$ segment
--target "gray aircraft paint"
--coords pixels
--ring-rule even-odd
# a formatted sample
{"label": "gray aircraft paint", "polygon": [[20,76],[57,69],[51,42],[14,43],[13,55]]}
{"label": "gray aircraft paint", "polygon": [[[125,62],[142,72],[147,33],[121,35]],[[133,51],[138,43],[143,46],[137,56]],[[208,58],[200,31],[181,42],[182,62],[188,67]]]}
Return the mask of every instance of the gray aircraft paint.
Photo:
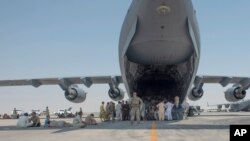
{"label": "gray aircraft paint", "polygon": [[[161,95],[172,100],[174,96],[179,95],[182,101],[190,90],[194,80],[197,70],[199,61],[200,49],[200,39],[199,35],[198,24],[196,20],[195,11],[190,0],[154,0],[156,1],[148,0],[134,0],[132,3],[125,18],[121,31],[119,47],[119,51],[120,67],[124,83],[129,95],[133,91],[137,91],[140,96],[147,94],[146,95],[154,97],[154,96]],[[166,14],[160,14],[157,10],[160,6],[164,6],[170,9]],[[168,90],[167,84],[173,86],[175,90]],[[152,89],[145,90],[152,85]]]}

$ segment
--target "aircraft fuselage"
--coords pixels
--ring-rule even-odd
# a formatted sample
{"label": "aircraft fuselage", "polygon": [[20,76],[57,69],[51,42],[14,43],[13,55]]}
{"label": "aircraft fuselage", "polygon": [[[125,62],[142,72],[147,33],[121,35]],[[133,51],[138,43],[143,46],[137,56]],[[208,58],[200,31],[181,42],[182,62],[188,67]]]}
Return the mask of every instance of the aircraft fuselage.
{"label": "aircraft fuselage", "polygon": [[197,70],[199,62],[200,50],[200,41],[198,25],[196,18],[195,11],[193,8],[191,0],[133,0],[133,1],[128,11],[123,24],[120,35],[119,48],[119,58],[122,77],[129,96],[131,96],[132,92],[136,91],[141,98],[148,99],[154,99],[165,98],[172,101],[175,96],[179,96],[181,103],[191,89]]}

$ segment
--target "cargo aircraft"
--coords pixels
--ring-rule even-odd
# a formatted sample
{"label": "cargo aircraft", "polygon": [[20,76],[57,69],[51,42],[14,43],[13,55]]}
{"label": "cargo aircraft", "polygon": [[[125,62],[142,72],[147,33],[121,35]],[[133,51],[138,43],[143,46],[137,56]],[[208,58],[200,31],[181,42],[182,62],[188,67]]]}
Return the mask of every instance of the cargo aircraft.
{"label": "cargo aircraft", "polygon": [[129,98],[132,92],[137,92],[139,97],[144,98],[154,99],[158,97],[164,97],[173,101],[175,96],[179,96],[181,103],[186,97],[194,101],[200,99],[203,95],[203,84],[208,83],[219,83],[224,87],[231,83],[233,86],[225,91],[225,97],[228,102],[235,102],[241,100],[246,96],[246,91],[250,85],[250,78],[246,77],[220,76],[213,76],[197,75],[197,71],[199,66],[200,54],[200,37],[198,23],[196,17],[196,11],[193,7],[191,0],[133,0],[129,8],[120,32],[119,45],[119,60],[121,76],[84,76],[56,78],[42,78],[15,80],[0,80],[0,86],[21,86],[30,85],[36,87],[43,85],[58,85],[64,90],[64,94],[67,100],[76,103],[83,102],[86,98],[86,92],[77,85],[82,84],[89,88],[94,84],[108,84],[110,87],[108,94],[111,99],[116,101],[124,99],[124,91],[118,85],[124,83]]}

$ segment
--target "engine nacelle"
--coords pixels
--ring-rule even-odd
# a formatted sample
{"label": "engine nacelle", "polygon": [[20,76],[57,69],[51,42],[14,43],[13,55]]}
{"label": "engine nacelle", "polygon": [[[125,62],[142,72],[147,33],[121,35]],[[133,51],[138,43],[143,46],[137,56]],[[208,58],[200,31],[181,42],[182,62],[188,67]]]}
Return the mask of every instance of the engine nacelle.
{"label": "engine nacelle", "polygon": [[240,100],[245,98],[246,94],[246,91],[240,86],[234,86],[230,88],[225,91],[225,97],[227,101],[232,102],[236,102]]}
{"label": "engine nacelle", "polygon": [[199,89],[195,87],[193,88],[192,89],[190,93],[189,92],[188,98],[193,101],[197,101],[198,100],[202,97],[204,92],[203,93],[203,89]]}
{"label": "engine nacelle", "polygon": [[109,97],[113,100],[115,101],[119,101],[123,99],[124,97],[124,91],[122,89],[118,88],[110,88],[108,92]]}
{"label": "engine nacelle", "polygon": [[76,85],[72,85],[67,89],[69,90],[65,91],[65,98],[71,102],[76,103],[80,103],[85,101],[86,97],[86,92],[83,90],[77,87],[79,86]]}

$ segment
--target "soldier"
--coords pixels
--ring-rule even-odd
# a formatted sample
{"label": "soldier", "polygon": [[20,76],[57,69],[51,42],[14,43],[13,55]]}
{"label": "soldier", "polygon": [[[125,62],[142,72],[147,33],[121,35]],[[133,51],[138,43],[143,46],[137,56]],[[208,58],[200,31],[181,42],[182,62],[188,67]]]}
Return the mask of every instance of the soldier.
{"label": "soldier", "polygon": [[105,112],[104,105],[105,103],[103,101],[100,107],[100,115],[99,116],[102,122],[106,120],[106,116],[105,118],[106,114]]}
{"label": "soldier", "polygon": [[79,112],[80,117],[82,117],[83,113],[81,106]]}
{"label": "soldier", "polygon": [[129,120],[130,118],[130,114],[129,116],[130,112],[130,108],[127,100],[124,105],[123,103],[122,110],[123,120]]}
{"label": "soldier", "polygon": [[130,110],[131,121],[131,125],[133,125],[133,122],[135,118],[136,117],[138,125],[140,122],[140,104],[141,104],[144,102],[138,97],[136,92],[133,92],[133,96],[130,100],[129,103],[130,101],[131,112]]}
{"label": "soldier", "polygon": [[109,117],[111,118],[112,122],[114,122],[115,112],[115,104],[111,101],[109,105]]}
{"label": "soldier", "polygon": [[68,116],[67,110],[65,108],[64,113],[64,117],[67,118]]}
{"label": "soldier", "polygon": [[105,117],[106,115],[106,120],[109,121],[110,120],[110,116],[109,114],[110,112],[109,111],[110,107],[109,109],[110,103],[108,101],[105,108],[106,109],[106,113]]}
{"label": "soldier", "polygon": [[46,118],[48,116],[50,116],[49,110],[47,105],[46,107],[45,114]]}
{"label": "soldier", "polygon": [[14,108],[12,117],[13,119],[17,119],[18,117],[17,111],[16,108]]}

